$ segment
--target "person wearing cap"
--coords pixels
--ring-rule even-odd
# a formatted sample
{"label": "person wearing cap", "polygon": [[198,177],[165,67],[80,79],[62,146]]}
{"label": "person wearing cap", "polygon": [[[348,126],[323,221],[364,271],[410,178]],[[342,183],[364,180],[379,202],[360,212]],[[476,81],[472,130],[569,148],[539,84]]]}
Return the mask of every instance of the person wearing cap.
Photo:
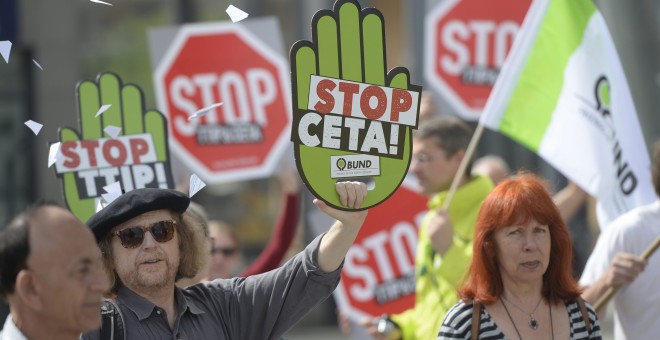
{"label": "person wearing cap", "polygon": [[[87,223],[95,235],[103,253],[104,265],[111,279],[112,287],[108,293],[115,296],[126,339],[277,339],[314,307],[330,295],[337,285],[343,259],[358,233],[367,214],[367,210],[351,211],[360,207],[367,193],[366,184],[358,182],[343,182],[336,185],[340,200],[346,208],[341,210],[330,207],[321,200],[314,200],[314,204],[324,212],[337,220],[326,233],[316,238],[300,253],[279,268],[263,274],[243,278],[219,279],[181,288],[175,286],[176,279],[194,276],[200,268],[205,250],[204,239],[183,223],[181,216],[189,205],[189,198],[182,193],[165,189],[137,189],[124,194],[90,218]],[[82,335],[82,339],[106,339],[111,331],[104,327]]]}
{"label": "person wearing cap", "polygon": [[101,324],[101,318],[98,312],[103,294],[109,287],[109,281],[102,268],[102,256],[92,234],[85,225],[67,210],[51,203],[40,203],[29,207],[15,217],[0,231],[0,293],[10,306],[10,313],[5,322],[0,336],[2,340],[49,339],[78,339],[80,333],[98,328]]}

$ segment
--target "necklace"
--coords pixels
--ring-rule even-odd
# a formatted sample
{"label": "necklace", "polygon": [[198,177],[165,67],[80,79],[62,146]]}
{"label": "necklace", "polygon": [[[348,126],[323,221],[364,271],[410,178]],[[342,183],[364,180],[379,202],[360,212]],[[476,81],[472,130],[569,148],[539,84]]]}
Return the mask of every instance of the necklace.
{"label": "necklace", "polygon": [[[506,305],[502,299],[502,304],[518,336],[520,340],[522,340],[522,338],[518,329],[510,314],[508,309]],[[554,330],[552,312],[551,304],[549,303],[550,320],[551,330],[551,336],[553,340],[554,340]],[[537,328],[531,328],[535,330]],[[537,327],[538,329],[538,325],[537,323]]]}
{"label": "necklace", "polygon": [[[536,306],[532,312],[530,313],[527,312],[520,307],[515,304],[507,299],[502,295],[501,298],[508,303],[512,304],[513,306],[517,308],[524,313],[528,315],[529,315],[530,319],[528,322],[529,327],[533,330],[534,330],[538,329],[539,325],[538,321],[535,319],[534,314],[540,305],[541,301],[543,300],[543,296],[540,298]],[[505,304],[505,308],[506,310],[506,306]]]}

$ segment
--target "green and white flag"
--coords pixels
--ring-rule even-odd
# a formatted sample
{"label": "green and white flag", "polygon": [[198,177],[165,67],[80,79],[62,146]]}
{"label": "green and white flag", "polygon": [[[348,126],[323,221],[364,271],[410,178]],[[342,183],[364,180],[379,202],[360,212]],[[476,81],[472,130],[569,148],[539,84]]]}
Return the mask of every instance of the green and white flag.
{"label": "green and white flag", "polygon": [[651,184],[650,161],[628,85],[612,39],[602,16],[591,0],[540,0],[533,3],[492,91],[481,118],[481,124],[510,137],[538,154],[591,195],[598,199],[598,216],[601,227],[621,214],[635,207],[652,202],[656,198]]}

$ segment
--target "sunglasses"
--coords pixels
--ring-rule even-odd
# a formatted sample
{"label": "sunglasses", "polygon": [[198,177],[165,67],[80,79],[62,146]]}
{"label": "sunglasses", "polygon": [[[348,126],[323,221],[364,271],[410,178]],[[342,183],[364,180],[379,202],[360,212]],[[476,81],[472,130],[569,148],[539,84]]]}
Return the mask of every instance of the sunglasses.
{"label": "sunglasses", "polygon": [[156,222],[147,227],[132,227],[123,229],[112,233],[113,236],[118,236],[123,247],[126,248],[135,248],[141,245],[144,239],[146,231],[149,231],[157,242],[164,243],[172,240],[177,222],[174,220],[167,220]]}
{"label": "sunglasses", "polygon": [[220,254],[221,254],[226,257],[232,256],[233,255],[237,252],[237,248],[226,248],[211,246],[211,250],[210,248],[211,255]]}

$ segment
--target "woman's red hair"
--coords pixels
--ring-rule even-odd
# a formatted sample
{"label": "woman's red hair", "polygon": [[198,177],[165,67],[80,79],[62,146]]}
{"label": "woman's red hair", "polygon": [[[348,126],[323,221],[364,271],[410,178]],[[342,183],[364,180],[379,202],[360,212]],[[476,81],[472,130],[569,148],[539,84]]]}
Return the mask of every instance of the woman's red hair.
{"label": "woman's red hair", "polygon": [[555,303],[562,301],[572,301],[578,298],[581,292],[571,272],[572,264],[572,244],[567,228],[547,189],[547,183],[532,174],[523,174],[501,182],[485,199],[480,209],[475,228],[475,234],[473,246],[473,257],[465,283],[459,293],[464,301],[477,301],[483,304],[490,304],[496,302],[503,292],[503,284],[497,263],[494,236],[495,231],[508,226],[525,224],[533,220],[549,227],[551,242],[550,260],[546,271],[543,276],[543,284],[542,293],[547,301]]}

